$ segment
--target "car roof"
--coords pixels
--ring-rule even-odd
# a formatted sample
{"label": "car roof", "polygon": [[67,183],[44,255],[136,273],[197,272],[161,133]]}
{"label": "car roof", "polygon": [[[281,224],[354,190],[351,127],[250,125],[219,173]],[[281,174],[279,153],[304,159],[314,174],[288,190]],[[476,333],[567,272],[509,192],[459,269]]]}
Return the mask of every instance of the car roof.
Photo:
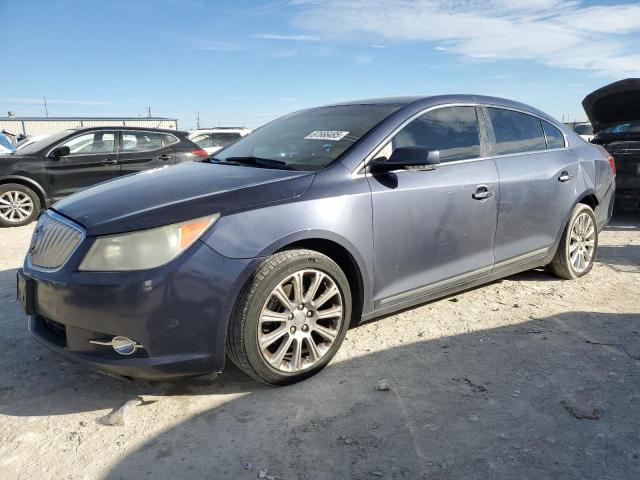
{"label": "car roof", "polygon": [[411,96],[386,97],[357,100],[336,103],[325,105],[325,107],[356,105],[395,105],[401,108],[405,107],[412,108],[427,108],[431,106],[446,104],[463,104],[468,103],[511,108],[528,112],[552,121],[557,124],[559,123],[557,120],[545,113],[531,106],[516,101],[498,97],[470,94],[449,94],[447,95],[433,95]]}
{"label": "car roof", "polygon": [[72,128],[67,130],[71,131],[80,132],[100,130],[110,130],[133,131],[147,131],[163,133],[178,134],[186,134],[187,132],[179,130],[167,129],[156,128],[150,127],[145,127],[123,126],[114,125],[112,126],[98,126],[90,127]]}

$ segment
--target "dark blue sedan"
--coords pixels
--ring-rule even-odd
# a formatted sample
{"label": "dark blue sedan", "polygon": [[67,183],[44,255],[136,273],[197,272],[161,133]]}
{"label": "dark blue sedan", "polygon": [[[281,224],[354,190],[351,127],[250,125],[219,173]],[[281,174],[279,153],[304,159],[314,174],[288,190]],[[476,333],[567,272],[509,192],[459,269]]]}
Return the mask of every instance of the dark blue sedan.
{"label": "dark blue sedan", "polygon": [[156,169],[100,184],[57,203],[41,215],[23,268],[18,275],[18,295],[36,339],[75,361],[113,375],[158,380],[221,371],[226,355],[247,374],[269,384],[289,384],[319,372],[335,355],[350,324],[380,316],[522,271],[543,266],[561,278],[574,279],[589,273],[596,255],[599,233],[611,215],[614,180],[613,161],[601,147],[590,144],[546,114],[522,104],[497,98],[455,95],[434,97],[390,98],[345,103],[300,111],[274,121],[203,161]]}

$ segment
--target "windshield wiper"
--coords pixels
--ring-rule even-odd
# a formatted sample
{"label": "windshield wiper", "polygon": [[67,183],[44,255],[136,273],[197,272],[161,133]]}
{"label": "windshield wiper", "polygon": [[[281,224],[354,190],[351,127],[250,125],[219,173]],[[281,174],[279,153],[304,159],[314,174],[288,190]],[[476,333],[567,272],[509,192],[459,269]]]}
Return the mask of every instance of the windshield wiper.
{"label": "windshield wiper", "polygon": [[247,156],[245,157],[229,157],[225,159],[222,159],[214,157],[208,157],[201,160],[202,162],[219,164],[240,165],[245,165],[254,166],[262,168],[273,168],[289,170],[295,170],[292,164],[284,161],[253,156]]}

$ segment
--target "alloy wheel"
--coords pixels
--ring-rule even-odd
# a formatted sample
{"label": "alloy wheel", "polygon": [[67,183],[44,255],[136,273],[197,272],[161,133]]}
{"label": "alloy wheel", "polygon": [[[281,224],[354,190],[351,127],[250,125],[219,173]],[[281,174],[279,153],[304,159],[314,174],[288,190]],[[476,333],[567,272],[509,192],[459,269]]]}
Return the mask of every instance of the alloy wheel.
{"label": "alloy wheel", "polygon": [[24,192],[12,190],[14,191],[7,191],[0,195],[0,217],[6,221],[12,223],[18,223],[24,221],[33,214],[34,208],[33,200]]}
{"label": "alloy wheel", "polygon": [[592,219],[590,215],[586,213],[582,213],[576,217],[572,227],[569,248],[569,253],[571,265],[575,272],[580,273],[584,272],[590,265],[593,259],[595,252],[595,227]]}
{"label": "alloy wheel", "polygon": [[265,361],[277,370],[285,372],[297,372],[312,367],[317,364],[332,346],[338,335],[344,319],[342,294],[334,279],[326,273],[315,269],[306,269],[297,271],[283,279],[270,293],[262,308],[258,324],[258,347]]}

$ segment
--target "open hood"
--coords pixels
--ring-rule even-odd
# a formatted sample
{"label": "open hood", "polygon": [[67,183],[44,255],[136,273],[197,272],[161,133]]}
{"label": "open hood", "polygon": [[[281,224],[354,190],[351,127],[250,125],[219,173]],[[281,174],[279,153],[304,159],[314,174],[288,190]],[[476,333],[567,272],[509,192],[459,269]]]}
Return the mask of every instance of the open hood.
{"label": "open hood", "polygon": [[597,90],[586,96],[582,102],[583,107],[596,133],[608,127],[618,124],[633,121],[640,121],[640,78],[630,78],[612,83]]}

